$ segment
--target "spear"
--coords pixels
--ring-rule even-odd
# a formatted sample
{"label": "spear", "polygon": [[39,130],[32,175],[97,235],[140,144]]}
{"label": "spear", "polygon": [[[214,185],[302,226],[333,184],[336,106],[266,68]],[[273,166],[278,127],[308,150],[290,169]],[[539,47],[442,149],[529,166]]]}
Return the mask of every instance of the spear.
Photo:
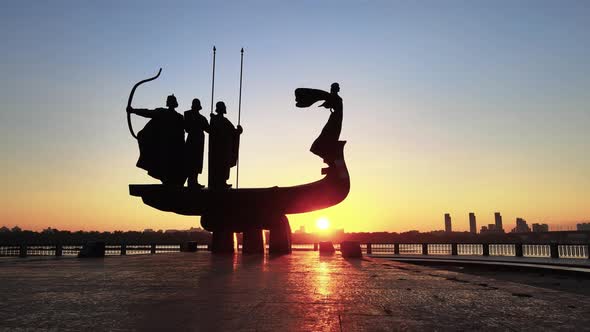
{"label": "spear", "polygon": [[[240,75],[239,98],[238,117],[238,126],[240,125],[241,115],[241,107],[242,87],[243,67],[244,48],[241,48],[241,56]],[[239,187],[239,149],[237,155],[236,176],[236,189],[240,188]]]}
{"label": "spear", "polygon": [[211,114],[213,114],[213,110],[214,94],[215,75],[215,62],[216,52],[216,48],[217,47],[213,46],[213,56],[212,75],[212,85],[211,100],[211,104],[210,108],[211,110]]}

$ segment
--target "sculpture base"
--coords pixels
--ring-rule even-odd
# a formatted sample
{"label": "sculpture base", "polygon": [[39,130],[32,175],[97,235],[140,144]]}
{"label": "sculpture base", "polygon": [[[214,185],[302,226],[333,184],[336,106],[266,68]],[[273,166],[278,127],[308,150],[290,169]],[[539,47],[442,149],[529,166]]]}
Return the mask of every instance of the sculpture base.
{"label": "sculpture base", "polygon": [[335,249],[332,242],[330,241],[325,241],[323,242],[319,242],[319,250],[320,254],[331,254],[335,253]]}
{"label": "sculpture base", "polygon": [[250,229],[243,232],[243,241],[242,252],[245,254],[264,254],[265,248],[264,244],[263,231],[262,229]]}
{"label": "sculpture base", "polygon": [[105,255],[105,242],[97,241],[95,242],[88,242],[84,244],[78,255],[79,258],[93,258],[104,257]]}
{"label": "sculpture base", "polygon": [[181,245],[181,252],[196,252],[197,250],[197,242],[195,241],[190,241]]}
{"label": "sculpture base", "polygon": [[212,233],[212,237],[211,252],[218,254],[230,254],[234,253],[235,242],[234,239],[234,233],[229,231],[216,231]]}
{"label": "sculpture base", "polygon": [[292,249],[291,248],[291,229],[287,217],[283,215],[281,218],[280,222],[276,223],[270,228],[269,251],[270,254],[290,254]]}
{"label": "sculpture base", "polygon": [[358,241],[343,241],[340,246],[340,250],[343,258],[362,258],[362,252],[360,244]]}

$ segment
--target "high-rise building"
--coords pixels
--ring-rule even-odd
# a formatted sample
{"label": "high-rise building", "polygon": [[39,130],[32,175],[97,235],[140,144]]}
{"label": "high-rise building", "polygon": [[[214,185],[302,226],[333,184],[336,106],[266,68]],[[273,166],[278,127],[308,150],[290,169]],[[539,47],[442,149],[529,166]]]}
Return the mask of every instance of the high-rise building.
{"label": "high-rise building", "polygon": [[495,221],[495,228],[494,226],[495,231],[499,232],[503,232],[502,217],[499,211],[494,213]]}
{"label": "high-rise building", "polygon": [[549,230],[548,224],[544,224],[534,223],[532,225],[532,232],[548,232]]}
{"label": "high-rise building", "polygon": [[512,230],[513,233],[521,233],[530,232],[531,230],[527,224],[526,220],[525,220],[522,218],[516,218],[516,227],[513,229]]}
{"label": "high-rise building", "polygon": [[476,234],[477,232],[476,217],[474,213],[472,212],[470,212],[469,215],[469,221],[470,229],[470,233]]}
{"label": "high-rise building", "polygon": [[486,226],[482,226],[480,230],[480,234],[487,234],[496,232],[495,228],[495,224],[489,224]]}
{"label": "high-rise building", "polygon": [[578,223],[576,228],[578,232],[579,231],[590,231],[590,222],[585,222],[583,223]]}
{"label": "high-rise building", "polygon": [[445,227],[445,232],[449,233],[452,232],[452,226],[451,217],[449,213],[447,213],[444,215]]}
{"label": "high-rise building", "polygon": [[305,234],[306,232],[305,226],[301,225],[297,231],[296,229],[294,233],[301,234]]}

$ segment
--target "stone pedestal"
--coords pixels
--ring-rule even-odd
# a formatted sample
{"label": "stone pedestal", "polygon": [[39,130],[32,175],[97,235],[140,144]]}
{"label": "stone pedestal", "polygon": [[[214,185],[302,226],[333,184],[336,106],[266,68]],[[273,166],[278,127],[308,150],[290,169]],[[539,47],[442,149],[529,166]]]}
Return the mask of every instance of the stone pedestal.
{"label": "stone pedestal", "polygon": [[219,253],[223,254],[230,253],[234,253],[234,233],[229,231],[216,231],[212,233],[212,237],[211,252],[214,253]]}
{"label": "stone pedestal", "polygon": [[556,243],[551,243],[550,246],[550,257],[555,259],[559,258],[559,245]]}
{"label": "stone pedestal", "polygon": [[21,244],[20,246],[19,253],[19,257],[23,258],[26,257],[27,257],[27,245],[25,244]]}
{"label": "stone pedestal", "polygon": [[103,242],[98,241],[94,242],[88,242],[83,246],[78,255],[79,258],[83,258],[104,257],[105,255],[105,243]]}
{"label": "stone pedestal", "polygon": [[335,252],[335,249],[331,241],[327,241],[323,242],[319,242],[319,250],[320,254],[331,254]]}
{"label": "stone pedestal", "polygon": [[516,245],[515,243],[515,256],[518,257],[523,257],[523,245],[521,243],[517,243]]}
{"label": "stone pedestal", "polygon": [[342,256],[342,257],[347,258],[362,258],[362,253],[360,243],[357,241],[344,241],[340,244],[340,248]]}
{"label": "stone pedestal", "polygon": [[189,241],[182,244],[181,249],[182,252],[196,252],[197,250],[197,242],[195,241]]}
{"label": "stone pedestal", "polygon": [[263,229],[250,229],[243,232],[243,241],[242,252],[245,254],[264,254],[264,249]]}
{"label": "stone pedestal", "polygon": [[279,223],[270,228],[269,253],[274,254],[291,254],[291,229],[287,217],[283,215]]}

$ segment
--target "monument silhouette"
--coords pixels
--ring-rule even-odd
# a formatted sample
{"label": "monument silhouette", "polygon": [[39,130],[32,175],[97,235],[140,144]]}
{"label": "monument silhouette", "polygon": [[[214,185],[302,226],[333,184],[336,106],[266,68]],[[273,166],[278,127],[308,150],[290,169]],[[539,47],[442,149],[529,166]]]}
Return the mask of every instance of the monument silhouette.
{"label": "monument silhouette", "polygon": [[[229,169],[236,164],[241,130],[240,125],[236,128],[223,115],[226,111],[224,102],[218,102],[209,127],[210,138],[209,151],[209,189],[196,185],[196,177],[189,181],[189,187],[182,186],[188,170],[189,178],[202,169],[202,155],[189,160],[181,160],[172,154],[177,153],[178,146],[182,146],[177,134],[186,128],[190,135],[185,146],[197,154],[201,152],[202,140],[201,136],[206,129],[206,121],[190,119],[195,115],[185,116],[182,126],[182,116],[175,112],[176,103],[169,100],[167,109],[141,110],[130,107],[133,94],[138,85],[158,77],[160,73],[150,79],[139,82],[131,91],[127,112],[152,118],[137,137],[140,148],[140,159],[148,158],[147,166],[138,162],[138,167],[148,170],[149,175],[162,180],[162,184],[130,184],[129,189],[130,195],[142,198],[145,204],[159,210],[190,216],[200,216],[202,228],[212,232],[212,253],[233,253],[235,248],[234,233],[243,232],[243,253],[264,253],[263,230],[270,230],[269,253],[291,253],[291,229],[286,215],[310,212],[336,205],[346,198],[350,189],[350,179],[343,152],[345,141],[339,140],[342,124],[342,100],[338,94],[339,84],[333,83],[330,92],[316,89],[302,88],[295,90],[296,107],[307,108],[320,101],[324,101],[320,106],[330,109],[331,114],[321,133],[313,143],[310,150],[323,159],[327,166],[320,171],[325,177],[315,182],[289,187],[249,188],[232,188],[224,182],[229,178]],[[193,102],[193,109],[200,109],[200,103]],[[201,125],[193,128],[195,121],[199,121]],[[129,121],[130,132],[135,136]],[[182,150],[178,155],[183,156]]]}

